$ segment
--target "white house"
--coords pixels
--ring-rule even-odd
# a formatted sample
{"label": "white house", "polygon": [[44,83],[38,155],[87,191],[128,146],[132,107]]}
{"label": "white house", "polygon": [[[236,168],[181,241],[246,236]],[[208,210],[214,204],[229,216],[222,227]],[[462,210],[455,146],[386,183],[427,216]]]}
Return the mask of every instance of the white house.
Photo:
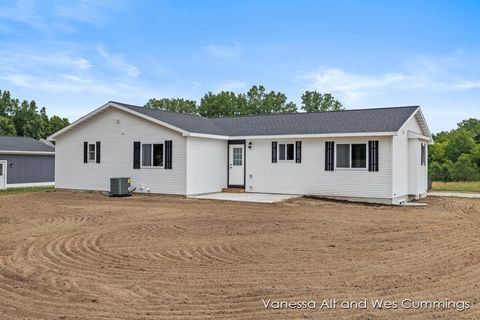
{"label": "white house", "polygon": [[111,177],[130,177],[137,192],[188,195],[217,192],[227,187],[244,188],[246,192],[298,194],[305,194],[352,200],[397,204],[411,199],[425,197],[427,189],[427,145],[432,143],[432,137],[419,106],[308,113],[211,118],[150,109],[116,102],[109,102],[49,137],[56,142],[55,178],[57,188],[108,191]]}

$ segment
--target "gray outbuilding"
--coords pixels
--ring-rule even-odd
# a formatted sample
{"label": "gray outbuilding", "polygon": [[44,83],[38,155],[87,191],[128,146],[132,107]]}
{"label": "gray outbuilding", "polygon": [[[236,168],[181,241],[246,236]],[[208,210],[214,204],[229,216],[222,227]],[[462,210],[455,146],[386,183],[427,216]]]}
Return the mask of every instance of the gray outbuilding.
{"label": "gray outbuilding", "polygon": [[55,149],[53,145],[27,137],[0,136],[0,189],[16,187],[45,186],[54,184],[55,179],[54,175],[55,171]]}

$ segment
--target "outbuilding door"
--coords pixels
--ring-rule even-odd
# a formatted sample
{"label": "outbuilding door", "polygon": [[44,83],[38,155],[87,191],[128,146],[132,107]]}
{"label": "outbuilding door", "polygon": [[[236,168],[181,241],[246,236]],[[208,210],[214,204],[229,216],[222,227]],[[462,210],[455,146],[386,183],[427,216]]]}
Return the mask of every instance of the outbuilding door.
{"label": "outbuilding door", "polygon": [[242,144],[229,144],[229,159],[228,166],[229,164],[228,173],[228,183],[229,187],[244,187],[245,163],[245,146],[242,142]]}
{"label": "outbuilding door", "polygon": [[0,160],[0,190],[5,189],[6,189],[6,178],[7,162],[4,160]]}

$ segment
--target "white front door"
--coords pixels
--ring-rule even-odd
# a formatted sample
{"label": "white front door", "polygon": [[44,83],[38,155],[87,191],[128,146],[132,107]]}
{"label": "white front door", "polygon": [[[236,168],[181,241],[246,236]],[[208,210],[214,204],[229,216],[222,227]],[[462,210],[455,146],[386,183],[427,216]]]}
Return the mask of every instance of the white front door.
{"label": "white front door", "polygon": [[245,173],[244,166],[244,144],[229,144],[229,180],[228,182],[229,186],[244,186],[244,171]]}
{"label": "white front door", "polygon": [[6,178],[7,162],[3,160],[0,160],[0,190],[5,189],[6,187]]}

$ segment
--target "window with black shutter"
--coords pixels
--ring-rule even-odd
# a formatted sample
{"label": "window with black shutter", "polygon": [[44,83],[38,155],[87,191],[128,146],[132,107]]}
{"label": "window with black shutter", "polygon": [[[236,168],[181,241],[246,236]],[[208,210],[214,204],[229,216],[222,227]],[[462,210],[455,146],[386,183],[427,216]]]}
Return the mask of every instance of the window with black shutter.
{"label": "window with black shutter", "polygon": [[100,146],[101,144],[98,140],[96,143],[96,163],[100,163],[101,161],[101,148]]}
{"label": "window with black shutter", "polygon": [[272,143],[272,163],[277,163],[277,143],[278,142],[274,141]]}
{"label": "window with black shutter", "polygon": [[165,140],[165,164],[164,168],[167,169],[172,169],[172,142],[171,140],[167,140],[166,142]]}
{"label": "window with black shutter", "polygon": [[140,147],[141,143],[139,142],[134,142],[133,147],[133,169],[140,169]]}
{"label": "window with black shutter", "polygon": [[301,153],[302,141],[297,141],[295,142],[296,150],[296,163],[301,163]]}
{"label": "window with black shutter", "polygon": [[369,162],[368,166],[368,170],[371,171],[379,171],[378,160],[378,141],[369,141],[368,144],[368,162]]}
{"label": "window with black shutter", "polygon": [[326,141],[325,144],[325,171],[334,171],[334,142],[332,141]]}

